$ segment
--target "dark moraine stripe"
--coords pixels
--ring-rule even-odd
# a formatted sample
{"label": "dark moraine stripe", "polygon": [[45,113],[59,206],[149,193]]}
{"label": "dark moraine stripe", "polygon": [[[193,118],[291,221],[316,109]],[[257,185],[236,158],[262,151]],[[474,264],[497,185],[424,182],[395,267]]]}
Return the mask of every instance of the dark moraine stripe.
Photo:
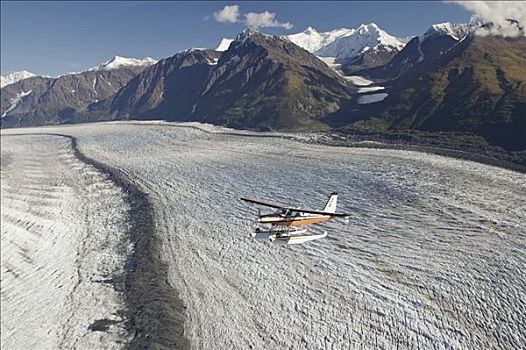
{"label": "dark moraine stripe", "polygon": [[125,194],[125,200],[130,209],[126,216],[129,223],[128,235],[134,247],[132,255],[128,257],[125,272],[124,282],[118,278],[113,278],[113,284],[117,290],[124,290],[126,298],[127,314],[126,327],[134,337],[128,345],[128,349],[189,349],[189,341],[184,335],[184,328],[185,306],[178,297],[178,292],[168,283],[168,267],[161,257],[161,242],[155,231],[155,223],[153,217],[153,207],[147,194],[141,191],[132,179],[127,179],[119,170],[88,157],[79,150],[77,139],[70,135],[54,133],[26,133],[22,134],[1,135],[5,136],[55,136],[69,138],[74,155],[79,161],[92,166],[105,175],[118,187],[122,189]]}

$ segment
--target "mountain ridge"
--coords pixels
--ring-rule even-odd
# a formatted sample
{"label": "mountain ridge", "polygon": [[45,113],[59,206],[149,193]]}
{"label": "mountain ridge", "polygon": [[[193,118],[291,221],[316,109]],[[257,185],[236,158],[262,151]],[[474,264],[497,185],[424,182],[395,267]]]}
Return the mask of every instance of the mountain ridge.
{"label": "mountain ridge", "polygon": [[124,66],[119,68],[104,70],[89,70],[79,73],[71,73],[54,78],[38,76],[31,77],[3,87],[0,99],[0,121],[2,127],[41,125],[74,122],[77,114],[87,108],[90,104],[109,97],[122,87],[134,76],[144,69],[144,66]]}
{"label": "mountain ridge", "polygon": [[[522,119],[526,105],[524,67],[526,61],[524,37],[512,39],[478,34],[483,26],[443,23],[431,26],[426,32],[413,38],[399,51],[393,51],[387,63],[379,63],[377,53],[369,49],[357,59],[335,62],[333,58],[323,60],[286,38],[273,36],[251,30],[242,31],[233,41],[223,41],[225,50],[188,49],[149,65],[87,72],[57,81],[41,77],[33,77],[2,88],[1,127],[107,120],[136,119],[158,119],[206,122],[238,128],[265,130],[316,130],[345,129],[363,133],[387,134],[394,133],[444,133],[463,141],[458,135],[472,135],[471,140],[512,150],[526,149],[522,135],[526,133],[526,127]],[[112,75],[116,85],[99,93],[93,84],[97,74]],[[367,82],[366,87],[354,86],[358,78]],[[341,73],[358,74],[367,78],[345,76]],[[315,28],[307,28],[315,36]]]}
{"label": "mountain ridge", "polygon": [[116,55],[111,59],[94,68],[88,69],[88,71],[95,70],[109,70],[118,69],[123,67],[138,66],[138,67],[147,66],[154,64],[158,61],[150,57],[146,57],[142,59],[133,58],[129,58]]}
{"label": "mountain ridge", "polygon": [[311,52],[318,56],[326,58],[331,57],[341,64],[348,73],[357,70],[379,66],[385,64],[391,60],[393,56],[403,48],[405,44],[404,40],[393,36],[381,29],[374,23],[363,24],[356,28],[342,28],[320,33],[316,29],[309,27],[303,32],[285,36],[289,40]]}
{"label": "mountain ridge", "polygon": [[283,128],[292,129],[300,128],[315,124],[323,128],[320,118],[337,110],[350,94],[346,82],[324,63],[310,53],[287,40],[246,29],[233,40],[223,53],[213,50],[187,50],[161,61],[145,70],[134,78],[110,100],[91,107],[89,112],[102,115],[108,112],[112,118],[127,118],[152,119],[164,117],[169,120],[195,120],[219,123],[230,126],[275,129]]}

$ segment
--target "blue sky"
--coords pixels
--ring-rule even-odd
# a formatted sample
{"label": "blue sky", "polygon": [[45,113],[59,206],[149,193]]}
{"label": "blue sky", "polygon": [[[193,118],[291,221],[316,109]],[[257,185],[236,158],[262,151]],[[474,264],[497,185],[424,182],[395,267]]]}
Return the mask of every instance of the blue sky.
{"label": "blue sky", "polygon": [[[284,34],[302,31],[309,25],[321,31],[344,27],[356,27],[363,23],[374,22],[391,34],[402,37],[422,34],[431,24],[445,21],[458,22],[467,22],[472,14],[457,4],[429,1],[318,2],[221,2],[161,2],[147,1],[125,2],[21,2],[1,1],[1,74],[25,69],[37,74],[54,75],[75,71],[80,71],[97,65],[116,55],[128,57],[141,57],[150,56],[157,59],[170,56],[178,51],[191,47],[215,47],[222,37],[233,37],[247,26],[241,20],[246,13],[261,13],[265,11],[275,14],[274,21],[280,23],[290,23],[293,27],[289,30],[283,27],[258,29],[269,34]],[[239,5],[240,21],[233,23],[219,23],[213,14],[228,5]]]}

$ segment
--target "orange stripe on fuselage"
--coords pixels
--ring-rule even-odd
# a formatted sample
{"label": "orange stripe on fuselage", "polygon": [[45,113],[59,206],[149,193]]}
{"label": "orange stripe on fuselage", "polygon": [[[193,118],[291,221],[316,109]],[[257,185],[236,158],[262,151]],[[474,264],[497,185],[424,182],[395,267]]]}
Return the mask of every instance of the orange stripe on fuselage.
{"label": "orange stripe on fuselage", "polygon": [[327,221],[331,219],[331,218],[332,217],[329,216],[325,217],[316,217],[308,219],[299,220],[295,220],[280,222],[273,223],[273,224],[281,226],[297,226],[310,224]]}

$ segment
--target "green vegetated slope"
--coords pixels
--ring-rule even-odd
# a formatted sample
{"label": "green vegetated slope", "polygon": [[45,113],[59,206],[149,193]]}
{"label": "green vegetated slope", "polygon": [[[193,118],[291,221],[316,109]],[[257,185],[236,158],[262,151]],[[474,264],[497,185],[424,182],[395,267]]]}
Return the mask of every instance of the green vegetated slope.
{"label": "green vegetated slope", "polygon": [[526,38],[481,37],[471,36],[454,46],[442,56],[424,64],[418,65],[395,80],[389,90],[390,96],[384,101],[373,106],[366,106],[351,119],[349,125],[353,128],[372,131],[389,130],[417,130],[435,132],[439,131],[479,135],[489,143],[511,150],[526,150]]}

